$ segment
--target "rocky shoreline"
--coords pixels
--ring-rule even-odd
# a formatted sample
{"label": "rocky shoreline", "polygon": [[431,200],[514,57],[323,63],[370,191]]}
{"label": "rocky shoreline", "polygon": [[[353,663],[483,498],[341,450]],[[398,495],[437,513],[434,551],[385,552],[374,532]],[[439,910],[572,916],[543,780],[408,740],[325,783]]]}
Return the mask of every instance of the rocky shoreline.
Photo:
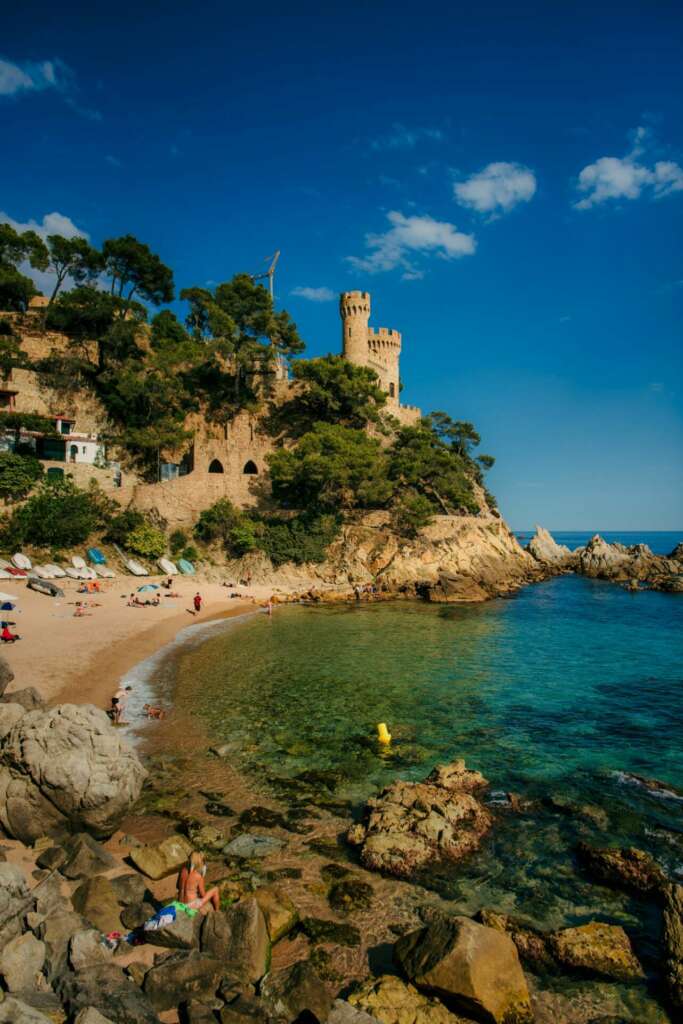
{"label": "rocky shoreline", "polygon": [[[363,820],[349,828],[348,807],[336,797],[333,773],[309,772],[289,781],[287,799],[281,805],[227,788],[187,790],[183,766],[170,755],[148,760],[146,770],[103,713],[89,706],[22,707],[11,692],[0,704],[0,821],[7,838],[0,847],[0,1022],[15,1024],[148,1024],[177,1021],[195,1024],[314,1021],[336,1024],[463,1024],[468,1021],[507,1024],[606,1021],[589,996],[607,985],[654,986],[669,1014],[647,1020],[673,1020],[683,1005],[683,889],[644,851],[584,845],[576,851],[576,869],[598,884],[630,893],[661,916],[663,932],[656,969],[621,924],[598,919],[544,933],[525,921],[483,905],[473,917],[412,883],[426,865],[465,859],[499,827],[500,815],[524,814],[524,801],[509,793],[501,810],[491,808],[488,782],[461,762],[437,767],[423,782],[395,782],[367,804]],[[221,910],[204,918],[182,914],[151,931],[143,928],[173,897],[173,877],[192,849],[203,850],[209,862],[208,883],[220,886]],[[206,777],[215,785],[231,751],[215,751],[216,775]],[[575,999],[557,993],[558,978],[575,985]],[[102,941],[115,932],[131,934],[131,942]],[[12,675],[0,665],[1,691]]]}

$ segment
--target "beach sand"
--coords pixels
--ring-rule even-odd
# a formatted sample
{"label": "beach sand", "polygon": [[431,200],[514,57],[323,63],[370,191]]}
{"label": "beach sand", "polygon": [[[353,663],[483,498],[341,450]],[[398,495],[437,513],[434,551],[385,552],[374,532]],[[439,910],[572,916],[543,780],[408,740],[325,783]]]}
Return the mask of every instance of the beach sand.
{"label": "beach sand", "polygon": [[[136,608],[126,606],[129,594],[145,583],[160,582],[164,577],[141,579],[122,577],[111,581],[103,580],[101,594],[84,595],[77,592],[80,582],[75,580],[57,580],[65,593],[64,598],[54,599],[28,589],[23,581],[3,581],[3,592],[17,595],[17,610],[4,613],[22,639],[14,644],[2,644],[2,653],[16,676],[5,694],[33,685],[47,702],[92,703],[100,707],[107,707],[121,677],[134,666],[174,640],[178,633],[188,626],[245,613],[259,607],[271,594],[265,587],[228,587],[194,578],[174,577],[173,590],[181,595],[175,599],[165,597],[161,588],[161,606]],[[88,600],[90,615],[75,618],[75,602]],[[203,598],[202,612],[196,616],[192,610],[192,598],[198,590]],[[148,592],[140,595],[142,599],[154,596]],[[240,593],[240,598],[231,598],[230,593]]]}

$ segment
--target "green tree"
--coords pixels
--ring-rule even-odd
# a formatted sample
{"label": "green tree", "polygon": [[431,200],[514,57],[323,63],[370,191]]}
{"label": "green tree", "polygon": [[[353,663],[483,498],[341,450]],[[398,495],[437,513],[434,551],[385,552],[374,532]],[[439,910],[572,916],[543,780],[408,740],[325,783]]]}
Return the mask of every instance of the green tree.
{"label": "green tree", "polygon": [[427,498],[435,509],[444,514],[451,514],[464,510],[474,514],[479,510],[471,482],[472,468],[468,461],[448,444],[431,425],[431,421],[428,416],[417,425],[404,427],[400,429],[388,453],[390,462],[389,475],[400,491],[408,489]]}
{"label": "green tree", "polygon": [[434,513],[434,507],[431,501],[424,495],[412,489],[406,489],[401,492],[392,508],[392,518],[394,527],[398,533],[408,537],[413,537],[432,520]]}
{"label": "green tree", "polygon": [[387,475],[387,460],[379,441],[363,431],[334,424],[317,423],[311,431],[303,435],[293,449],[280,448],[266,457],[269,465],[274,499],[282,503],[284,507],[324,511],[343,509],[383,507],[393,494],[393,486]]}
{"label": "green tree", "polygon": [[108,239],[103,244],[102,253],[105,272],[111,281],[110,288],[111,294],[119,297],[127,308],[136,295],[142,300],[157,306],[165,302],[171,302],[174,297],[173,273],[148,246],[129,234],[118,238]]}
{"label": "green tree", "polygon": [[41,462],[33,456],[17,454],[10,452],[1,452],[0,457],[0,497],[10,501],[20,500],[26,496],[40,479],[44,471]]}
{"label": "green tree", "polygon": [[241,512],[226,498],[222,498],[200,513],[199,518],[194,528],[194,534],[197,539],[207,543],[219,541],[226,544],[229,539],[231,531],[241,523]]}
{"label": "green tree", "polygon": [[145,518],[143,514],[137,510],[133,509],[126,509],[111,516],[107,523],[106,527],[105,540],[122,546],[126,546],[129,535],[145,523]]}
{"label": "green tree", "polygon": [[70,277],[79,285],[92,281],[103,268],[103,256],[82,237],[68,238],[55,234],[47,237],[47,247],[49,255],[49,269],[55,274],[56,279],[49,303],[53,303],[65,280]]}
{"label": "green tree", "polygon": [[31,298],[38,293],[32,281],[18,270],[19,265],[26,261],[33,269],[46,270],[48,266],[48,252],[44,243],[35,231],[18,232],[7,223],[1,223],[0,228],[0,310],[24,312]]}
{"label": "green tree", "polygon": [[269,419],[270,430],[296,437],[310,430],[316,422],[337,424],[363,430],[369,423],[379,423],[386,400],[386,394],[380,387],[376,373],[368,367],[354,365],[341,356],[329,356],[293,362],[292,377],[301,384],[291,399],[282,405],[273,407]]}
{"label": "green tree", "polygon": [[128,534],[125,543],[127,548],[138,555],[149,558],[160,558],[166,550],[166,540],[164,532],[148,522],[143,522]]}

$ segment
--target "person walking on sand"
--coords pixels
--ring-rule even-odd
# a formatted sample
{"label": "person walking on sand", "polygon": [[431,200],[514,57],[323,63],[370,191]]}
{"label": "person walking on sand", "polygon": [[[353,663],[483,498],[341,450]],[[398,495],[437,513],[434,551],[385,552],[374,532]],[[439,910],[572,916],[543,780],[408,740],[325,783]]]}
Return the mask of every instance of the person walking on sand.
{"label": "person walking on sand", "polygon": [[205,858],[202,853],[195,851],[190,855],[188,862],[184,865],[179,874],[177,884],[178,899],[192,909],[197,909],[206,912],[219,909],[219,891],[217,887],[212,887],[207,893],[204,881],[206,870]]}
{"label": "person walking on sand", "polygon": [[202,600],[203,600],[201,595],[198,591],[193,598],[193,604],[195,613],[198,614],[201,610]]}

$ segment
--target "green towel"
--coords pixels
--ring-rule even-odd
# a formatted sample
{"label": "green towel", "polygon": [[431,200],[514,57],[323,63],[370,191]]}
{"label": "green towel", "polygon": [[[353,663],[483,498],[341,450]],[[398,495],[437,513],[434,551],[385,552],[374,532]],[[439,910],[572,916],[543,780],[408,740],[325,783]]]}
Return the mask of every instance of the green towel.
{"label": "green towel", "polygon": [[198,909],[191,908],[184,903],[177,901],[173,901],[168,905],[174,907],[178,911],[185,913],[190,917],[194,917],[199,913]]}

